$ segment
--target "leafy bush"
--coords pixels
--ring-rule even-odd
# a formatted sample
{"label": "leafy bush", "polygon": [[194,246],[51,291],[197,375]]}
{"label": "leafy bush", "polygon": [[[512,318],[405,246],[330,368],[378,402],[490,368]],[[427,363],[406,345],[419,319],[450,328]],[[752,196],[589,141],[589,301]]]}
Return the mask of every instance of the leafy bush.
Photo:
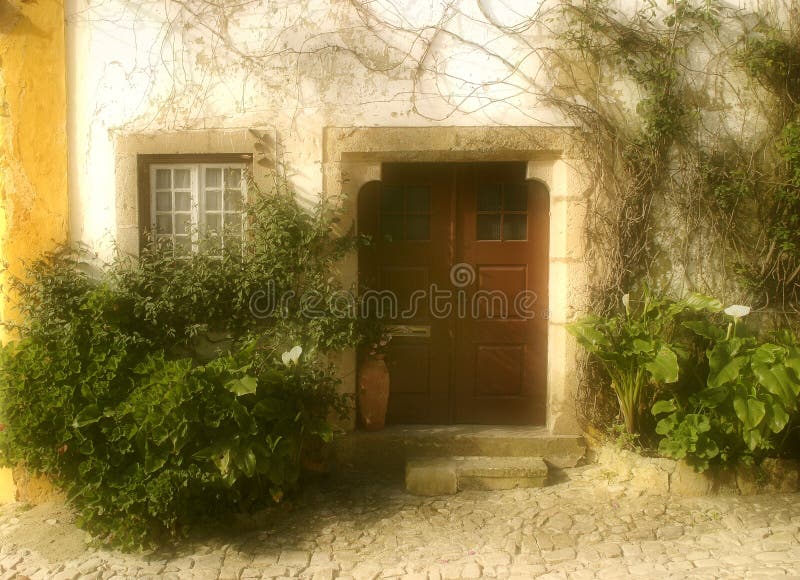
{"label": "leafy bush", "polygon": [[600,361],[611,379],[611,385],[617,396],[627,432],[633,434],[638,432],[640,417],[649,405],[644,404],[655,394],[655,387],[677,382],[679,378],[679,355],[684,356],[688,351],[688,344],[679,338],[677,320],[685,311],[696,311],[717,306],[716,300],[697,294],[684,301],[676,301],[655,295],[645,288],[640,300],[631,303],[629,294],[623,297],[624,309],[620,314],[606,318],[588,316],[566,327],[576,340]]}
{"label": "leafy bush", "polygon": [[642,299],[632,303],[626,294],[624,312],[607,318],[587,317],[569,326],[569,330],[586,349],[600,361],[607,372],[619,401],[627,433],[640,433],[648,402],[657,398],[650,411],[659,419],[654,429],[660,454],[685,460],[702,472],[712,464],[751,460],[754,456],[777,452],[786,441],[800,407],[800,347],[795,336],[787,330],[762,337],[748,329],[740,320],[750,312],[748,307],[732,306],[723,311],[720,301],[695,293],[681,301],[653,295],[646,289]]}
{"label": "leafy bush", "polygon": [[336,350],[361,341],[362,327],[356,308],[334,312],[331,307],[344,293],[335,273],[337,263],[365,240],[347,233],[335,234],[340,218],[324,201],[307,210],[300,208],[291,192],[279,191],[272,195],[256,195],[247,212],[248,238],[244,248],[234,245],[219,249],[213,240],[200,240],[201,250],[188,257],[177,258],[156,244],[149,244],[133,264],[129,258],[120,257],[111,269],[111,283],[128,301],[138,331],[153,345],[168,350],[180,347],[196,356],[194,338],[209,331],[238,337],[254,331],[279,340],[281,349],[301,342],[309,352]]}
{"label": "leafy bush", "polygon": [[[79,523],[101,538],[121,547],[140,546],[183,533],[200,519],[279,500],[298,483],[301,455],[306,444],[330,439],[329,415],[347,411],[331,366],[321,362],[323,352],[360,342],[365,324],[353,312],[348,317],[332,311],[326,299],[340,291],[333,274],[334,262],[358,242],[349,235],[337,240],[330,231],[335,219],[321,206],[309,214],[298,207],[291,195],[284,192],[257,201],[250,209],[251,235],[244,248],[216,249],[177,259],[169,249],[150,244],[138,261],[119,258],[97,277],[86,274],[79,256],[69,253],[48,256],[30,266],[27,279],[14,282],[24,320],[16,329],[19,338],[0,349],[0,407],[2,464],[23,464],[54,479],[80,511]],[[283,301],[283,310],[256,317],[251,311],[250,295],[274,283],[276,296],[291,289],[297,297],[312,291],[318,300],[314,316],[307,316],[301,299]],[[212,331],[222,333],[224,349],[209,356],[198,340]]]}
{"label": "leafy bush", "polygon": [[740,459],[749,460],[753,454],[769,452],[775,448],[775,436],[786,431],[792,414],[797,413],[800,393],[800,350],[789,333],[776,334],[768,342],[748,332],[735,316],[729,315],[719,323],[708,320],[695,322],[687,326],[709,341],[707,355],[709,366],[707,381],[684,402],[675,397],[657,402],[651,410],[655,416],[665,416],[657,423],[656,432],[663,436],[658,449],[665,455],[686,460],[700,470],[706,470],[712,462],[726,463]]}

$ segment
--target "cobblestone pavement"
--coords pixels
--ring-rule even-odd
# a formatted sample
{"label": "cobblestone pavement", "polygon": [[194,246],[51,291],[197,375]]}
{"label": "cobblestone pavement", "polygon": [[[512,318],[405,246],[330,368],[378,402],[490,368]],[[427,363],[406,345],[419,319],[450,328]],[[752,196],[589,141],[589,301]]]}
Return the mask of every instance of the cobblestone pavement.
{"label": "cobblestone pavement", "polygon": [[406,495],[398,485],[337,482],[312,486],[297,508],[283,511],[248,530],[221,530],[201,541],[196,538],[156,555],[130,555],[86,548],[79,542],[78,549],[60,561],[53,546],[71,534],[81,534],[71,523],[37,519],[35,509],[25,511],[17,504],[0,509],[0,572],[3,578],[199,578],[220,579],[294,577],[323,579],[430,578],[619,578],[628,577],[695,578],[739,577],[750,578],[800,577],[800,494],[690,498],[638,495],[623,486],[602,479],[592,467],[569,470],[568,481],[540,489],[499,492],[465,492],[445,498],[422,498]]}

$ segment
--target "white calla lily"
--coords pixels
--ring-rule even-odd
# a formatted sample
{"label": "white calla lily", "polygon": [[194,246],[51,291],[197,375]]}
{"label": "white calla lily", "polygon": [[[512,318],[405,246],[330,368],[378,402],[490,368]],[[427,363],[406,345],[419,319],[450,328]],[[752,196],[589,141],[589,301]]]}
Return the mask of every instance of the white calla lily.
{"label": "white calla lily", "polygon": [[288,351],[284,352],[281,356],[282,361],[285,366],[289,367],[297,364],[300,357],[302,353],[302,347],[298,345]]}
{"label": "white calla lily", "polygon": [[724,310],[725,314],[733,317],[736,319],[738,319],[748,315],[751,311],[751,308],[749,306],[741,305],[731,305]]}
{"label": "white calla lily", "polygon": [[622,296],[622,302],[627,312],[628,310],[629,312],[630,299],[630,295],[631,294],[627,293]]}

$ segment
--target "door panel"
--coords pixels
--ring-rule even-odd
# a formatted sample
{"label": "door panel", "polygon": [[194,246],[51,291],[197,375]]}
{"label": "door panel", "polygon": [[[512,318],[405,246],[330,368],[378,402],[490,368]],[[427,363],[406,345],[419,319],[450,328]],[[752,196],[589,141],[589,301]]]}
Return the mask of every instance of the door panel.
{"label": "door panel", "polygon": [[[446,423],[541,424],[545,423],[547,328],[547,277],[549,208],[547,192],[539,185],[525,181],[525,163],[478,163],[474,164],[384,164],[382,183],[365,186],[359,198],[359,231],[372,236],[374,243],[358,255],[361,282],[370,288],[394,292],[398,300],[397,311],[383,322],[410,325],[421,331],[418,336],[397,337],[392,341],[387,357],[391,379],[388,423]],[[431,285],[452,292],[453,314],[448,317],[433,316],[427,309]],[[465,264],[472,275],[468,284],[453,286],[449,274],[455,264]],[[414,295],[426,291],[426,297],[414,303]]]}
{"label": "door panel", "polygon": [[363,287],[390,292],[397,298],[395,312],[384,311],[384,323],[419,327],[426,330],[417,336],[397,336],[390,343],[386,358],[391,380],[390,402],[387,417],[388,423],[448,423],[452,421],[450,412],[451,336],[450,320],[433,318],[423,304],[418,304],[412,296],[415,291],[424,291],[434,284],[440,287],[446,282],[451,241],[451,184],[446,173],[436,166],[423,164],[411,165],[384,165],[382,182],[369,184],[362,189],[359,198],[359,232],[371,236],[373,243],[359,253],[360,281]]}
{"label": "door panel", "polygon": [[[543,424],[545,420],[546,376],[547,245],[549,216],[547,194],[540,185],[525,182],[525,164],[498,163],[460,166],[457,182],[457,260],[472,266],[476,273],[476,284],[466,289],[473,305],[480,304],[477,316],[458,319],[455,344],[456,357],[454,391],[455,423]],[[532,312],[520,307],[517,298],[525,293],[536,298]]]}

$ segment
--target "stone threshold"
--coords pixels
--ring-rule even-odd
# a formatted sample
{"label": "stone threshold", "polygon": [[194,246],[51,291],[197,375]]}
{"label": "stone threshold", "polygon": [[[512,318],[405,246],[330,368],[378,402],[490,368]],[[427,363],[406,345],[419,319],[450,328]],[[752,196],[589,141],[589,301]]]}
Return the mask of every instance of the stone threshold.
{"label": "stone threshold", "polygon": [[444,425],[393,425],[376,432],[355,431],[335,437],[331,447],[333,469],[364,471],[375,471],[402,476],[407,459],[418,457],[480,456],[485,457],[535,457],[543,459],[553,466],[562,468],[575,466],[584,456],[586,447],[583,437],[575,435],[551,435],[545,426]]}

